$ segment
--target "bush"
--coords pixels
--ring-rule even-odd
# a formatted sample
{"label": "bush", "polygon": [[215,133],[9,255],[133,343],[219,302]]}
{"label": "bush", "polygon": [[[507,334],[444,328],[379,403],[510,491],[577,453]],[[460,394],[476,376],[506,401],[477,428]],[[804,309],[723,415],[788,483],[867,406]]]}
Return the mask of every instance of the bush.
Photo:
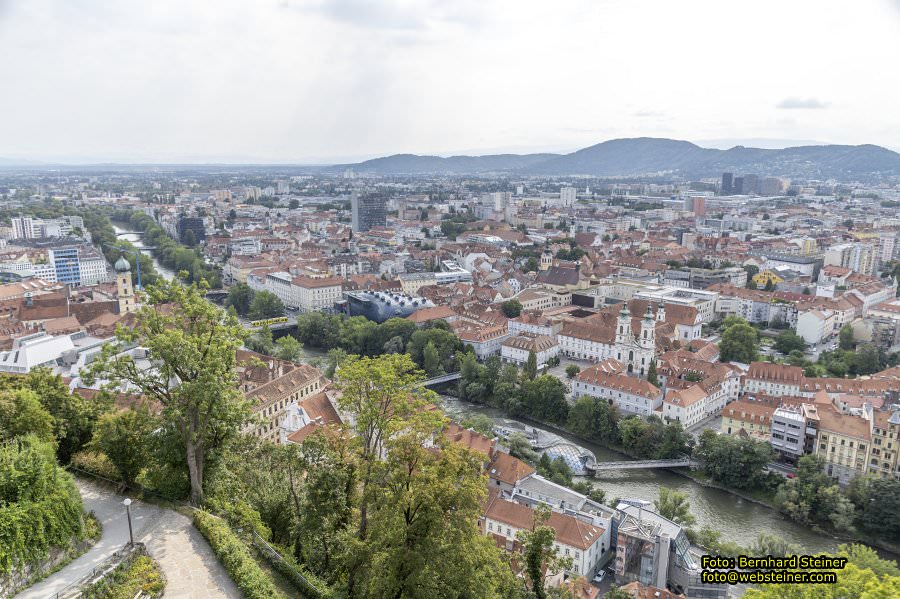
{"label": "bush", "polygon": [[285,598],[264,571],[259,566],[242,540],[230,529],[227,522],[199,509],[194,514],[194,524],[209,543],[218,558],[247,599]]}
{"label": "bush", "polygon": [[165,586],[165,580],[156,562],[147,555],[139,555],[123,562],[104,578],[85,590],[82,595],[82,599],[133,599],[140,591],[154,599],[160,596]]}
{"label": "bush", "polygon": [[112,462],[104,453],[97,451],[84,450],[77,453],[72,456],[70,464],[74,468],[117,482],[121,482],[122,480],[118,470]]}

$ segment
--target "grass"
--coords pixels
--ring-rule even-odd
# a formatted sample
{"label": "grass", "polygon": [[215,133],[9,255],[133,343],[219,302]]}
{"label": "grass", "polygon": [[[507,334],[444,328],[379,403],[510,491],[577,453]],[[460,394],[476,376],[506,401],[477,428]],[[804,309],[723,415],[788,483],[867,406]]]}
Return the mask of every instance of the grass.
{"label": "grass", "polygon": [[104,578],[84,590],[82,595],[82,599],[133,599],[140,591],[153,598],[160,597],[165,587],[165,579],[157,563],[147,555],[138,555],[125,561],[117,567]]}

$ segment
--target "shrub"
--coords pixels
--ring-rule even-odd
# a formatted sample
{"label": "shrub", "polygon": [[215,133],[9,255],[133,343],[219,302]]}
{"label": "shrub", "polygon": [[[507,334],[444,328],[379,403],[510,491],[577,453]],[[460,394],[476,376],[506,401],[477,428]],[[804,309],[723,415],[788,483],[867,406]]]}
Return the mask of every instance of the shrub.
{"label": "shrub", "polygon": [[133,599],[140,591],[154,599],[160,596],[165,586],[165,580],[156,562],[147,555],[139,555],[123,562],[104,578],[83,591],[82,599]]}
{"label": "shrub", "polygon": [[71,466],[89,473],[117,482],[121,482],[121,477],[117,469],[109,458],[104,453],[97,451],[84,450],[73,455],[70,462]]}
{"label": "shrub", "polygon": [[199,510],[194,513],[194,524],[209,543],[218,558],[247,599],[259,599],[284,598],[283,594],[277,589],[272,581],[256,562],[246,545],[230,528],[227,522],[206,512]]}

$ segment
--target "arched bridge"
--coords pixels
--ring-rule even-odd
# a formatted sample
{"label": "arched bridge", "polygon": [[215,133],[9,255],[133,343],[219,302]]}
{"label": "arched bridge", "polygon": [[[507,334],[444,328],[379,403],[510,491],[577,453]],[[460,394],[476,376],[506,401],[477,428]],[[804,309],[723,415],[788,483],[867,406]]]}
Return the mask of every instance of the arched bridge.
{"label": "arched bridge", "polygon": [[688,457],[674,459],[656,460],[628,461],[600,462],[585,465],[587,469],[598,473],[605,471],[637,469],[667,468],[684,467],[694,467],[698,466],[698,462]]}
{"label": "arched bridge", "polygon": [[457,380],[461,377],[459,372],[451,373],[430,378],[422,382],[423,386],[428,386],[435,385],[452,381]]}

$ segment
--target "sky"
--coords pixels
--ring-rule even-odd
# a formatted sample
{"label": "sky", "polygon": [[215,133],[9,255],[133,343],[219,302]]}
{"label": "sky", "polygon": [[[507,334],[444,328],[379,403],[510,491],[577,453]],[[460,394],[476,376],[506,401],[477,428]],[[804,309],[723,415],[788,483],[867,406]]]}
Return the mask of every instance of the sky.
{"label": "sky", "polygon": [[614,138],[648,136],[684,139],[720,148],[743,142],[768,147],[813,143],[877,144],[900,150],[900,0],[384,0],[0,0],[0,158],[69,162],[243,162],[313,163],[346,162],[395,153],[431,154],[570,151]]}

